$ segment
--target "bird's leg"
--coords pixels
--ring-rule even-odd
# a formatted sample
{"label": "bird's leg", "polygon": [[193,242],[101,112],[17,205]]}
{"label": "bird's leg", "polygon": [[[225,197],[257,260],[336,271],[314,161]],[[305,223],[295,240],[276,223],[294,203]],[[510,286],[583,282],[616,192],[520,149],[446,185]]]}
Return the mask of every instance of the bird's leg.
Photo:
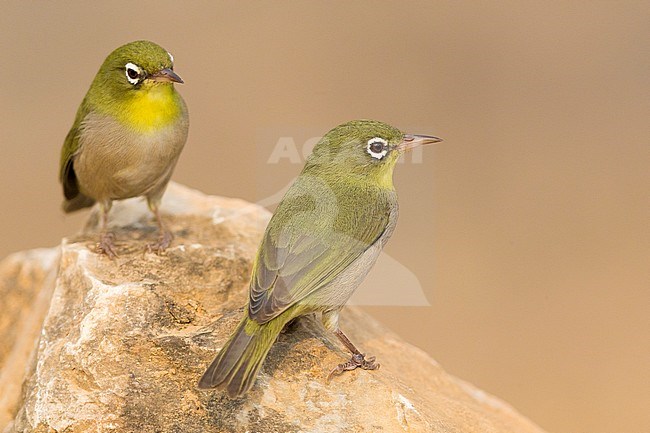
{"label": "bird's leg", "polygon": [[118,256],[115,250],[114,241],[115,237],[113,233],[108,231],[108,214],[111,208],[112,204],[109,200],[109,202],[100,202],[100,237],[97,246],[97,253],[107,255],[109,258],[114,259]]}
{"label": "bird's leg", "polygon": [[346,371],[350,371],[359,368],[366,370],[375,370],[379,368],[380,364],[376,362],[376,358],[373,356],[367,357],[358,350],[341,330],[337,328],[334,333],[348,350],[352,353],[351,359],[344,363],[340,364],[330,372],[327,381],[329,382],[333,376],[339,375]]}
{"label": "bird's leg", "polygon": [[148,244],[146,248],[147,252],[153,252],[159,254],[163,252],[170,246],[173,236],[171,232],[167,230],[162,220],[159,209],[157,205],[150,202],[149,205],[151,209],[155,216],[159,230],[159,236],[157,242],[152,244]]}

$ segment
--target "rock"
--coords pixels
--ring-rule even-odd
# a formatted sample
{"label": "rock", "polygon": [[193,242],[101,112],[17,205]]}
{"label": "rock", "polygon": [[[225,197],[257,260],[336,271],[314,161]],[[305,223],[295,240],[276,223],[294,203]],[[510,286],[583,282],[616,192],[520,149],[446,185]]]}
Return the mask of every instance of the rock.
{"label": "rock", "polygon": [[44,317],[48,310],[58,267],[58,249],[40,249],[11,255],[0,264],[0,302],[2,314],[0,316],[0,430],[12,420],[20,402],[22,385],[26,366],[30,361],[30,355],[35,352],[34,347],[39,338]]}
{"label": "rock", "polygon": [[143,253],[146,243],[154,240],[155,228],[143,202],[135,200],[116,203],[111,220],[116,229],[119,258],[113,261],[92,252],[96,215],[91,216],[87,233],[63,241],[59,249],[39,250],[9,256],[0,266],[0,293],[4,312],[0,320],[0,431],[49,433],[106,432],[178,433],[243,432],[467,432],[543,432],[501,401],[448,374],[426,354],[399,339],[357,308],[347,308],[342,315],[342,326],[363,349],[376,356],[382,365],[380,371],[351,371],[326,383],[330,369],[348,357],[329,337],[315,318],[305,318],[282,334],[271,351],[254,388],[244,399],[230,400],[221,391],[198,391],[194,385],[238,322],[244,308],[251,262],[269,216],[267,210],[239,200],[209,197],[175,184],[170,186],[162,207],[176,240],[164,256]]}

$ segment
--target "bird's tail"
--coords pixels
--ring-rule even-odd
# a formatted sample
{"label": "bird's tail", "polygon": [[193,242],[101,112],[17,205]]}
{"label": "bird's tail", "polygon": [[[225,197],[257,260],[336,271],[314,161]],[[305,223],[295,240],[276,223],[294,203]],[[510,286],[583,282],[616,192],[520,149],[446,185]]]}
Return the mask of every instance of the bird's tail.
{"label": "bird's tail", "polygon": [[282,329],[282,326],[278,326],[274,323],[268,323],[261,325],[245,317],[239,325],[237,329],[208,368],[198,383],[200,389],[225,388],[232,399],[242,396],[253,386],[256,377],[271,347]]}
{"label": "bird's tail", "polygon": [[65,213],[70,213],[80,209],[93,206],[95,204],[95,200],[80,193],[78,193],[74,198],[64,201],[62,206]]}

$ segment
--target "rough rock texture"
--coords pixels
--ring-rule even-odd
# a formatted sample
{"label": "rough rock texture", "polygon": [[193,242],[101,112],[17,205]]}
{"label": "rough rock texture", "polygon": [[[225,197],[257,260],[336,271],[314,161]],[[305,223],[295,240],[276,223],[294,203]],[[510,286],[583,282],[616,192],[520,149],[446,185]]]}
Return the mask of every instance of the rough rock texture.
{"label": "rough rock texture", "polygon": [[[0,318],[0,432],[23,432],[152,432],[188,433],[231,432],[455,432],[543,432],[499,400],[448,374],[424,353],[400,340],[355,307],[345,310],[341,322],[353,340],[382,363],[380,371],[351,371],[327,384],[325,379],[330,369],[348,356],[330,341],[317,320],[306,318],[282,334],[272,350],[254,389],[244,399],[230,400],[222,393],[197,391],[194,384],[237,324],[245,302],[249,267],[269,215],[264,209],[238,200],[209,197],[177,185],[171,185],[162,206],[176,239],[164,257],[143,253],[146,243],[155,238],[155,228],[143,202],[132,200],[116,204],[111,221],[117,228],[119,259],[112,261],[93,252],[93,233],[64,240],[60,249],[30,251],[8,257],[0,266],[0,296],[3,314]],[[95,216],[88,225],[93,229]]]}

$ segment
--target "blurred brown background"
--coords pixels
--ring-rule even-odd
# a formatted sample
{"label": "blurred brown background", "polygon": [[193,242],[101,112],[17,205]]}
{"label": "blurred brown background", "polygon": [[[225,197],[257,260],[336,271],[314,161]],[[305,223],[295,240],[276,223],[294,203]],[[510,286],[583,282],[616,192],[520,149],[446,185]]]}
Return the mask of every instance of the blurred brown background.
{"label": "blurred brown background", "polygon": [[419,278],[431,307],[368,307],[377,318],[437,359],[447,370],[503,398],[551,432],[634,433],[650,432],[650,170],[650,2],[263,2],[157,2],[5,2],[0,20],[0,139],[1,257],[18,250],[57,244],[62,236],[78,231],[87,213],[65,217],[60,210],[61,190],[57,182],[58,152],[79,104],[101,62],[110,51],[128,41],[145,38],[158,42],[175,55],[177,72],[187,81],[180,89],[192,112],[190,139],[175,173],[175,180],[206,192],[258,201],[278,192],[300,171],[300,165],[265,164],[280,136],[295,137],[297,144],[352,118],[376,118],[414,132],[441,135],[446,142],[423,153],[423,163],[398,166],[396,181],[402,208],[401,223],[386,252]]}

